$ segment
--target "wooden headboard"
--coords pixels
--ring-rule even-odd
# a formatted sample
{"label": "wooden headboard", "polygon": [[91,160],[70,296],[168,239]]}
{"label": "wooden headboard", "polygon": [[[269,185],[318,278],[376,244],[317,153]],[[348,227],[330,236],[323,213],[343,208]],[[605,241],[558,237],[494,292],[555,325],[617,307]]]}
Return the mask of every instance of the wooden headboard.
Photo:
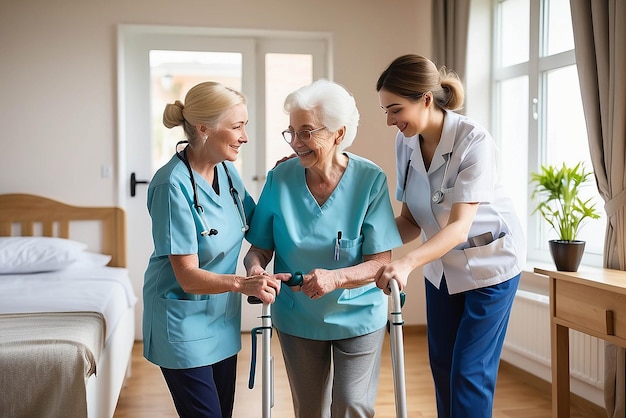
{"label": "wooden headboard", "polygon": [[70,222],[75,221],[94,221],[102,223],[101,252],[112,257],[109,266],[118,267],[126,267],[126,235],[125,212],[119,207],[84,207],[68,205],[45,197],[27,194],[2,194],[0,198],[0,236],[10,236],[14,234],[14,225],[19,223],[21,236],[34,236],[37,225],[41,225],[41,231],[36,235],[70,238]]}

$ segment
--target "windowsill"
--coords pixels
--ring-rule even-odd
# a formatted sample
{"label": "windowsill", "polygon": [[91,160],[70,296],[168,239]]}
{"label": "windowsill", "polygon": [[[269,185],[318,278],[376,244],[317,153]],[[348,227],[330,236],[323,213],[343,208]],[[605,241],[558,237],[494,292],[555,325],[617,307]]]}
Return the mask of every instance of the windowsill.
{"label": "windowsill", "polygon": [[[534,273],[534,268],[540,268],[546,270],[555,270],[556,268],[553,262],[547,262],[543,260],[532,260],[528,259],[526,265],[522,272],[522,276],[518,289],[530,292],[549,296],[549,282],[546,276]],[[585,266],[594,267],[599,267],[597,264],[581,264],[581,268]]]}
{"label": "windowsill", "polygon": [[537,267],[548,269],[554,269],[554,264],[533,260],[528,260],[526,265],[522,272],[522,276],[518,288],[520,290],[547,296],[549,296],[549,290],[547,277],[534,273],[534,268]]}
{"label": "windowsill", "polygon": [[542,260],[534,260],[528,259],[526,265],[523,270],[523,273],[529,273],[534,274],[534,268],[538,267],[543,269],[550,270],[555,269],[555,267],[554,263],[550,262],[546,262]]}

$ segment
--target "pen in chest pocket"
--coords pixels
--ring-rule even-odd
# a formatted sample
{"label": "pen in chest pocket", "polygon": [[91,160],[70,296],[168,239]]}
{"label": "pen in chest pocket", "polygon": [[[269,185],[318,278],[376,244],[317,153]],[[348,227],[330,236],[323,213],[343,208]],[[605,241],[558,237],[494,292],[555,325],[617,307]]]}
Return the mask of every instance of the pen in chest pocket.
{"label": "pen in chest pocket", "polygon": [[337,233],[337,237],[335,242],[334,255],[334,260],[337,261],[340,259],[340,248],[342,236],[342,231],[338,231]]}

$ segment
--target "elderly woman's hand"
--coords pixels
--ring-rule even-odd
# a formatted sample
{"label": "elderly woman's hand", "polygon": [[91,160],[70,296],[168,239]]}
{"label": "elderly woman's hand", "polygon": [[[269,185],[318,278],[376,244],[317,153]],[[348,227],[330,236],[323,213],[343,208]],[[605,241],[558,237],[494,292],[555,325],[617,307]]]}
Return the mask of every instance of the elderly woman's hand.
{"label": "elderly woman's hand", "polygon": [[303,275],[303,283],[300,290],[312,299],[319,298],[332,291],[341,287],[344,280],[340,270],[335,270],[315,269],[310,272]]}

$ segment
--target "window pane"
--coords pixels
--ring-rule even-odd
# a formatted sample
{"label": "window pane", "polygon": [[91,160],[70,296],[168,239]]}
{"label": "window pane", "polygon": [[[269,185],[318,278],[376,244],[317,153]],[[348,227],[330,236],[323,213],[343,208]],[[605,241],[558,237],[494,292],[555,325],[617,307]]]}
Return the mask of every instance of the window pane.
{"label": "window pane", "polygon": [[289,127],[289,119],[283,109],[284,100],[288,94],[297,89],[312,82],[312,70],[313,56],[308,54],[297,54],[269,53],[265,55],[266,77],[266,169],[271,169],[279,159],[293,153],[292,149],[284,140],[281,135],[282,131]]}
{"label": "window pane", "polygon": [[545,32],[547,38],[545,55],[551,55],[574,49],[574,42],[570,6],[570,0],[549,0],[549,4],[547,10],[547,28]]}
{"label": "window pane", "polygon": [[524,76],[500,82],[497,86],[497,99],[498,107],[497,111],[500,116],[499,127],[495,137],[500,147],[501,161],[500,167],[503,183],[509,192],[509,195],[513,201],[524,230],[526,229],[527,193],[528,181],[524,176],[520,176],[519,172],[526,172],[528,165],[527,161],[528,155],[528,77]]}
{"label": "window pane", "polygon": [[[219,82],[238,91],[242,90],[242,53],[221,52],[173,51],[154,50],[150,52],[152,140],[152,166],[155,171],[169,160],[174,153],[177,142],[186,139],[183,129],[179,127],[169,129],[164,126],[162,121],[165,105],[179,100],[184,103],[185,96],[192,87],[201,82],[208,81],[214,81]],[[238,158],[234,163],[240,171],[243,158]]]}
{"label": "window pane", "polygon": [[[579,89],[571,87],[579,85],[576,66],[568,66],[560,69],[549,71],[546,76],[546,156],[548,164],[561,165],[564,161],[567,165],[583,161],[587,171],[593,171],[591,162],[581,97]],[[585,252],[602,255],[606,221],[604,217],[598,220],[591,220],[581,229],[579,239],[587,241]],[[581,191],[581,196],[583,200],[590,198],[595,199],[596,207],[603,213],[603,202],[598,193],[594,182],[592,182]],[[549,240],[556,237],[554,231],[549,231]]]}
{"label": "window pane", "polygon": [[528,61],[529,57],[529,22],[530,10],[528,0],[504,0],[499,5],[499,33],[500,37],[499,42],[499,66],[504,67]]}

